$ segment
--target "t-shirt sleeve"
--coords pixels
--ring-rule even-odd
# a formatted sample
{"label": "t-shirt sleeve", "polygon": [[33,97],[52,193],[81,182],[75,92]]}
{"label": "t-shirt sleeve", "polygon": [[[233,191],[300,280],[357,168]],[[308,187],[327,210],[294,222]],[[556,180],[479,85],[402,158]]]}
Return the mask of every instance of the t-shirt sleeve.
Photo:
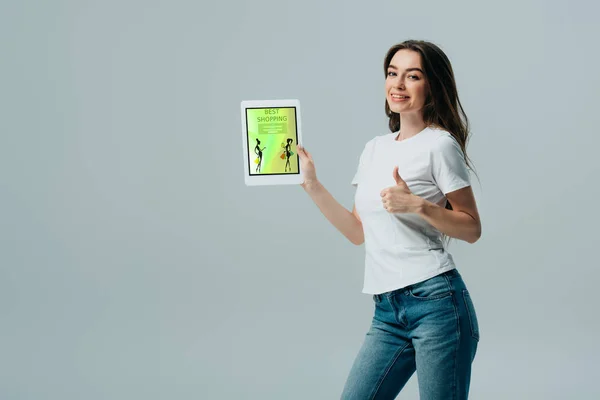
{"label": "t-shirt sleeve", "polygon": [[372,150],[372,141],[369,141],[364,147],[362,152],[360,156],[358,166],[355,174],[351,182],[352,186],[357,186],[361,182],[364,177],[367,166],[370,161]]}
{"label": "t-shirt sleeve", "polygon": [[444,195],[454,191],[471,185],[469,170],[465,160],[464,155],[457,141],[451,136],[441,136],[437,141],[436,145],[431,154],[431,164],[433,180]]}

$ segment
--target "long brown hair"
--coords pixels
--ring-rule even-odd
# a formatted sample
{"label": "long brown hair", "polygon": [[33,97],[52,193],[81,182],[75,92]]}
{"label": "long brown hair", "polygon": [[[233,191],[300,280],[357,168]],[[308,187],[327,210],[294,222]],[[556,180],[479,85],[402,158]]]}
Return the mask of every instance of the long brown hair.
{"label": "long brown hair", "polygon": [[[419,53],[428,88],[426,101],[423,110],[423,119],[426,125],[442,128],[451,134],[459,144],[464,156],[467,166],[472,170],[472,166],[467,155],[466,149],[470,135],[469,121],[460,101],[453,71],[450,61],[444,52],[436,45],[428,41],[416,40],[408,40],[391,47],[386,54],[384,62],[384,73],[386,77],[388,68],[392,59],[397,52],[404,49],[411,50]],[[392,133],[400,130],[400,114],[392,112],[386,98],[385,105],[385,112],[389,119],[389,128]],[[452,210],[452,206],[447,202],[446,208]]]}

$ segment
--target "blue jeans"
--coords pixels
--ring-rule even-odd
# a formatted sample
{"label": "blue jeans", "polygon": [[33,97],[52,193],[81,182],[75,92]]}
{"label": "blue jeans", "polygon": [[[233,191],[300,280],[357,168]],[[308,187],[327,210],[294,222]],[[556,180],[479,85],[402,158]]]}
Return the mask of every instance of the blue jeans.
{"label": "blue jeans", "polygon": [[373,320],[351,369],[341,396],[342,400],[394,400],[416,370],[421,400],[462,400],[468,398],[471,370],[479,339],[479,329],[473,302],[458,270],[454,269],[422,282],[404,288],[373,296],[375,307]]}

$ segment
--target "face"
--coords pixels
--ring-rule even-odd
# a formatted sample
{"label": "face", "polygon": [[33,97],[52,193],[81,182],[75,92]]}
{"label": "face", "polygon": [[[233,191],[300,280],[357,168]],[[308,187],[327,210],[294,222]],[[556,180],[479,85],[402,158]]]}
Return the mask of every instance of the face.
{"label": "face", "polygon": [[420,113],[425,103],[427,92],[427,87],[425,77],[421,63],[421,58],[419,53],[408,49],[401,49],[393,57],[387,70],[387,74],[385,84],[385,88],[388,105],[393,112],[398,113]]}

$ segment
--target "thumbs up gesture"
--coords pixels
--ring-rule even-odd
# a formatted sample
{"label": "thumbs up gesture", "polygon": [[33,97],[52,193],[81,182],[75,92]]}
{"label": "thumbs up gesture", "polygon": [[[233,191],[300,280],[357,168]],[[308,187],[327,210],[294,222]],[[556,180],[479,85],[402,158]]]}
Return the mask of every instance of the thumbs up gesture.
{"label": "thumbs up gesture", "polygon": [[404,180],[400,177],[397,165],[393,171],[393,176],[397,185],[386,188],[381,191],[382,202],[385,209],[391,213],[417,213],[421,204],[422,199],[412,193]]}

